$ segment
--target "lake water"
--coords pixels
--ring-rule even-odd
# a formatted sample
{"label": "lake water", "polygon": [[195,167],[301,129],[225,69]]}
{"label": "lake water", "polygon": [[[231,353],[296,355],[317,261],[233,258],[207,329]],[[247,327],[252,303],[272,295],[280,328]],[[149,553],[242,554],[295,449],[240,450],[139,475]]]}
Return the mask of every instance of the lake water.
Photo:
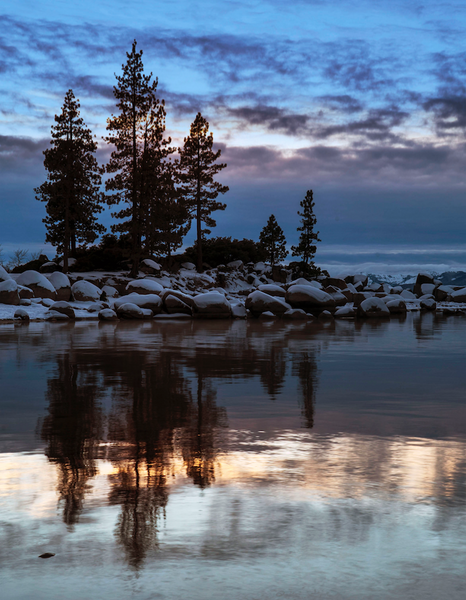
{"label": "lake water", "polygon": [[[463,599],[466,582],[466,317],[416,313],[401,320],[315,324],[247,321],[144,322],[0,325],[0,596],[6,600],[161,599],[277,600],[282,599]],[[37,558],[46,551],[56,555],[48,559]]]}

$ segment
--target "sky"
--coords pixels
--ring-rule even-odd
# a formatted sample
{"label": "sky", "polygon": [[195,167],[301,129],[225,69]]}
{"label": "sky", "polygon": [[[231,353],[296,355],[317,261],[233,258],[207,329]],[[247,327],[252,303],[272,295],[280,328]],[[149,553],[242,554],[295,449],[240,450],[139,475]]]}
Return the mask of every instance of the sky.
{"label": "sky", "polygon": [[[323,265],[382,264],[393,269],[429,264],[466,271],[466,5],[463,0],[443,2],[409,0],[295,0],[289,3],[273,0],[134,2],[77,0],[73,2],[19,0],[2,4],[0,38],[0,241],[4,254],[19,246],[34,251],[45,246],[44,205],[35,199],[33,189],[46,179],[42,152],[49,144],[54,115],[60,112],[66,90],[72,88],[81,105],[82,117],[98,138],[98,162],[105,164],[112,149],[102,140],[107,120],[115,110],[113,87],[134,38],[143,52],[144,69],[158,78],[158,95],[167,102],[167,132],[179,146],[198,110],[209,120],[215,143],[228,167],[217,177],[231,189],[221,200],[227,203],[226,211],[214,213],[218,223],[212,235],[256,239],[272,212],[283,229],[289,245],[297,243],[298,208],[308,189],[313,189],[320,239],[316,262]],[[108,227],[112,221],[108,210],[101,220]],[[192,243],[195,234],[190,233],[185,242]]]}

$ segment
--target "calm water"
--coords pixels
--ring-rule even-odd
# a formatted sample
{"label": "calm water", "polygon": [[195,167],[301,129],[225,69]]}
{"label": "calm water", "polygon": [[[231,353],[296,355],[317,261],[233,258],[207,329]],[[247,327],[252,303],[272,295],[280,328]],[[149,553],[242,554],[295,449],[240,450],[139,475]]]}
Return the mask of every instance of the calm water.
{"label": "calm water", "polygon": [[[463,599],[466,582],[466,318],[410,315],[404,320],[379,323],[340,322],[323,325],[249,322],[43,323],[0,326],[0,575],[2,599],[242,599]],[[46,561],[37,557],[46,551],[56,555]]]}

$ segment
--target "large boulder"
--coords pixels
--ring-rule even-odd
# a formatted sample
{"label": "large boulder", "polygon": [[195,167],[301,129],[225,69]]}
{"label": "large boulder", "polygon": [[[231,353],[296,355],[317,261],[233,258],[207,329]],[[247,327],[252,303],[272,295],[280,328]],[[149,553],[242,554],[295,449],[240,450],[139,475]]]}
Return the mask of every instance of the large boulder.
{"label": "large boulder", "polygon": [[57,296],[55,288],[51,282],[43,275],[34,270],[29,270],[20,274],[16,281],[17,281],[18,285],[24,286],[29,288],[33,291],[35,298],[48,298],[55,301]]}
{"label": "large boulder", "polygon": [[274,284],[263,284],[258,286],[258,290],[267,294],[271,296],[282,297],[280,298],[285,298],[286,292],[284,288],[278,285]]}
{"label": "large boulder", "polygon": [[451,286],[441,285],[437,287],[433,290],[433,295],[436,301],[441,302],[447,300],[448,298],[454,290]]}
{"label": "large boulder", "polygon": [[452,292],[451,295],[451,301],[458,303],[461,303],[466,302],[466,287]]}
{"label": "large boulder", "polygon": [[73,319],[75,319],[75,313],[74,309],[70,306],[68,302],[63,301],[59,301],[52,304],[52,305],[49,310],[58,312],[68,316],[68,318]]}
{"label": "large boulder", "polygon": [[308,321],[314,318],[313,317],[301,309],[290,309],[283,314],[283,320],[300,321]]}
{"label": "large boulder", "polygon": [[154,261],[150,259],[143,259],[145,260],[141,261],[140,268],[141,271],[147,274],[152,274],[157,275],[161,272],[162,268],[162,266]]}
{"label": "large boulder", "polygon": [[401,298],[402,296],[406,301],[416,300],[416,296],[410,291],[406,289],[400,293]]}
{"label": "large boulder", "polygon": [[56,297],[57,301],[63,301],[68,302],[71,297],[71,284],[69,279],[67,275],[59,271],[55,271],[48,276],[49,280],[55,288],[57,296]]}
{"label": "large boulder", "polygon": [[29,314],[26,310],[22,308],[17,308],[14,314],[14,319],[26,322],[29,322],[30,318]]}
{"label": "large boulder", "polygon": [[20,305],[20,297],[18,288],[18,284],[12,279],[8,279],[0,282],[0,304],[16,305]]}
{"label": "large boulder", "polygon": [[166,312],[170,314],[185,314],[192,315],[192,310],[190,306],[189,306],[179,298],[171,294],[169,294],[164,296],[164,301],[163,301]]}
{"label": "large boulder", "polygon": [[165,303],[165,298],[170,295],[176,297],[191,308],[194,306],[194,298],[177,290],[169,289],[165,289],[163,293],[164,294],[161,294],[162,299]]}
{"label": "large boulder", "polygon": [[40,267],[40,272],[43,273],[52,273],[57,271],[61,271],[61,268],[57,263],[53,262],[45,262],[47,263],[43,263]]}
{"label": "large boulder", "polygon": [[131,302],[127,302],[118,306],[117,310],[116,310],[118,317],[125,319],[147,319],[153,316],[151,309],[143,308]]}
{"label": "large boulder", "polygon": [[436,303],[435,299],[431,296],[425,296],[427,297],[422,297],[420,300],[420,309],[426,311],[432,311],[436,310]]}
{"label": "large boulder", "polygon": [[327,293],[315,287],[308,285],[293,285],[288,288],[286,295],[286,302],[294,308],[301,308],[307,312],[318,311],[329,309],[333,309],[335,306],[335,300]]}
{"label": "large boulder", "polygon": [[371,318],[390,317],[390,311],[383,300],[383,299],[375,297],[371,297],[363,301],[358,307],[357,312],[358,317]]}
{"label": "large boulder", "polygon": [[261,291],[253,291],[246,299],[245,305],[246,309],[250,311],[252,315],[257,317],[263,313],[270,312],[276,315],[282,315],[287,311],[293,308],[282,299],[275,296],[273,296]]}
{"label": "large boulder", "polygon": [[347,288],[347,283],[344,279],[331,277],[327,277],[322,283],[324,288],[330,286],[343,290]]}
{"label": "large boulder", "polygon": [[126,291],[129,293],[148,294],[161,294],[164,290],[163,286],[157,282],[151,279],[137,279],[129,282],[126,287]]}
{"label": "large boulder", "polygon": [[339,308],[335,311],[334,316],[336,318],[354,318],[356,315],[356,311],[357,309],[353,306],[346,304],[346,305]]}
{"label": "large boulder", "polygon": [[385,303],[391,314],[404,314],[407,312],[407,308],[405,300],[401,297],[395,298],[389,296],[386,298],[392,298],[387,301],[384,299]]}
{"label": "large boulder", "polygon": [[430,292],[422,292],[422,285],[427,284],[433,284],[435,288],[434,279],[429,273],[422,272],[417,275],[417,278],[413,288],[413,291],[416,296],[421,296],[426,293],[432,293]]}
{"label": "large boulder", "polygon": [[352,293],[349,298],[345,295],[341,289],[334,286],[328,286],[323,290],[327,293],[334,299],[336,306],[343,306],[349,301],[347,300],[352,300]]}
{"label": "large boulder", "polygon": [[92,302],[97,301],[101,298],[102,290],[95,285],[90,282],[84,280],[80,280],[72,285],[71,289],[72,295],[75,301],[84,302]]}
{"label": "large boulder", "polygon": [[193,309],[194,315],[201,318],[207,318],[211,319],[222,318],[231,318],[231,308],[230,304],[223,294],[215,291],[211,292],[203,293],[195,296],[193,300],[194,304]]}
{"label": "large boulder", "polygon": [[99,320],[104,321],[117,321],[118,319],[117,313],[111,309],[102,309],[98,314],[98,316]]}
{"label": "large boulder", "polygon": [[119,315],[118,309],[123,305],[127,303],[133,304],[141,308],[151,310],[153,314],[159,314],[162,310],[162,300],[159,295],[151,294],[138,294],[135,293],[119,298],[114,301],[114,308]]}
{"label": "large boulder", "polygon": [[29,288],[24,286],[18,285],[18,290],[20,298],[21,299],[30,299],[34,297],[34,295],[33,291]]}
{"label": "large boulder", "polygon": [[242,303],[238,303],[240,304],[232,305],[231,308],[231,313],[233,318],[241,319],[245,319],[247,316],[247,311],[244,304]]}

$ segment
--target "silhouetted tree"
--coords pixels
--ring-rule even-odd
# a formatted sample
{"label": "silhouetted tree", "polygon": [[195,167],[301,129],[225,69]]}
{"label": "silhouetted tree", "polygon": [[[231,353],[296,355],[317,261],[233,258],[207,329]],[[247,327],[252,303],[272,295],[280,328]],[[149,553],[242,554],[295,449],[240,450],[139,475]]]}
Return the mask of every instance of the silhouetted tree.
{"label": "silhouetted tree", "polygon": [[273,267],[278,262],[285,259],[287,255],[286,246],[286,240],[282,229],[278,224],[274,215],[272,214],[269,219],[266,226],[262,230],[260,234],[260,242],[264,248],[267,254],[267,258]]}
{"label": "silhouetted tree", "polygon": [[108,136],[103,139],[116,147],[105,170],[116,175],[106,181],[106,190],[112,192],[107,198],[108,205],[114,205],[124,201],[128,206],[113,214],[117,219],[126,219],[121,223],[112,226],[113,232],[129,232],[132,244],[132,277],[137,275],[145,229],[145,222],[151,198],[157,193],[157,183],[160,178],[161,165],[166,157],[172,150],[168,148],[169,140],[163,140],[165,112],[163,105],[156,96],[158,79],[151,81],[152,73],[145,75],[142,60],[143,51],[137,52],[135,39],[130,53],[126,53],[128,61],[122,66],[123,72],[121,76],[116,75],[117,84],[114,88],[114,94],[120,114],[112,117],[107,121]]}
{"label": "silhouetted tree", "polygon": [[315,256],[316,248],[315,243],[321,241],[318,236],[320,232],[314,232],[314,227],[317,221],[314,212],[313,190],[308,190],[305,197],[300,203],[303,212],[297,211],[297,214],[303,218],[301,220],[302,226],[296,229],[301,232],[298,246],[291,246],[292,256],[296,256],[301,257],[305,267],[307,269]]}
{"label": "silhouetted tree", "polygon": [[[219,194],[224,194],[230,189],[214,180],[214,176],[228,165],[216,162],[221,155],[220,149],[216,152],[212,151],[213,141],[213,135],[209,130],[209,124],[199,111],[191,127],[189,136],[185,138],[183,148],[179,148],[180,159],[179,164],[179,177],[181,184],[180,191],[192,218],[196,218],[197,234],[196,240],[197,246],[197,270],[202,272],[202,239],[210,233],[210,227],[216,227],[216,221],[210,216],[213,211],[226,209],[226,204],[216,201]],[[202,222],[207,226],[202,230]]]}
{"label": "silhouetted tree", "polygon": [[99,190],[101,183],[100,169],[94,156],[97,144],[80,116],[80,105],[71,88],[66,94],[61,114],[55,116],[55,125],[51,127],[52,138],[51,143],[52,147],[44,151],[44,166],[48,172],[47,181],[35,189],[36,199],[46,203],[47,218],[43,219],[47,229],[46,240],[57,247],[58,251],[63,252],[64,272],[68,271],[68,257],[75,254],[77,241],[86,244],[91,243],[106,229],[96,220],[96,214],[102,211],[102,195]]}

